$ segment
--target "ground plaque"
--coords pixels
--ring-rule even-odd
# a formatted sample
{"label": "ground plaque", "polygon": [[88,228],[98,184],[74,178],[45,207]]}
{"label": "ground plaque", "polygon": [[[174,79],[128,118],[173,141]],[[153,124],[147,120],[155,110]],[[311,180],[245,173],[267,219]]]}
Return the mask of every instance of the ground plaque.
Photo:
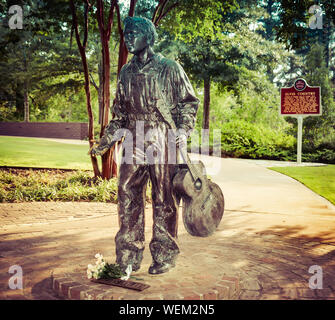
{"label": "ground plaque", "polygon": [[121,287],[123,288],[130,289],[138,291],[142,291],[150,287],[149,285],[137,282],[127,280],[115,279],[93,279],[90,281],[97,283]]}
{"label": "ground plaque", "polygon": [[300,78],[295,81],[294,86],[287,88],[281,88],[281,97],[280,114],[284,116],[289,116],[296,117],[298,122],[297,149],[297,163],[301,165],[302,141],[302,128],[303,118],[309,116],[319,116],[322,114],[321,97],[321,91],[320,87],[310,87],[304,79]]}

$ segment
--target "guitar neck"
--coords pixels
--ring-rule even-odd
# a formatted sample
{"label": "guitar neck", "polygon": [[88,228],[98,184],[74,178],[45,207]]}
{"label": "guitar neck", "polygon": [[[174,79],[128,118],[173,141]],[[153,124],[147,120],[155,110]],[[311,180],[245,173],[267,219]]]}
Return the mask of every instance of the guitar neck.
{"label": "guitar neck", "polygon": [[[197,172],[197,171],[191,162],[187,153],[187,152],[188,151],[184,152],[183,148],[179,148],[181,154],[188,167],[192,177],[195,182],[198,178],[199,180],[199,175]],[[171,114],[168,112],[166,112],[166,108],[163,107],[165,106],[161,106],[161,108],[157,108],[157,110],[159,113],[171,128],[171,129],[176,130],[177,130],[174,120],[172,118]],[[163,100],[164,102],[164,97]]]}
{"label": "guitar neck", "polygon": [[183,159],[186,163],[188,167],[192,177],[195,182],[199,177],[199,175],[193,164],[192,164],[187,152],[188,151],[184,152],[184,148],[179,148],[179,150],[183,158]]}

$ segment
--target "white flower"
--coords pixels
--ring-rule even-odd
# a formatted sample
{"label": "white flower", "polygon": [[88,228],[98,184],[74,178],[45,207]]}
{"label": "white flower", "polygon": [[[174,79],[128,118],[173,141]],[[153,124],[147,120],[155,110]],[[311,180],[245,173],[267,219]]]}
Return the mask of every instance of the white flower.
{"label": "white flower", "polygon": [[132,272],[132,266],[133,265],[129,264],[126,269],[125,272],[126,272],[126,276],[122,276],[121,279],[122,280],[128,280],[130,276],[130,275]]}
{"label": "white flower", "polygon": [[95,256],[96,259],[101,260],[103,259],[103,256],[100,254],[98,252]]}
{"label": "white flower", "polygon": [[92,277],[92,272],[89,268],[87,271],[87,275],[88,279],[91,279]]}

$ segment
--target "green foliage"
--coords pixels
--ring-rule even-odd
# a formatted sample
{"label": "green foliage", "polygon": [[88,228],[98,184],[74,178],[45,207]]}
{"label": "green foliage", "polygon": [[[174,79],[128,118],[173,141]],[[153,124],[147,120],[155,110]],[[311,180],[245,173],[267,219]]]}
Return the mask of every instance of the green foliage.
{"label": "green foliage", "polygon": [[118,264],[114,264],[106,263],[104,267],[100,273],[98,275],[98,279],[118,279],[126,275],[126,273],[122,271],[120,266]]}
{"label": "green foliage", "polygon": [[[31,104],[31,114],[30,121],[59,122],[88,122],[88,117],[86,107],[86,98],[85,93],[83,88],[82,88],[76,92],[69,90],[65,93],[55,93],[47,98],[47,100],[45,103],[44,108],[40,108],[39,104]],[[92,108],[94,119],[98,119],[98,98],[96,90],[92,90]]]}
{"label": "green foliage", "polygon": [[84,201],[107,202],[117,203],[117,183],[116,179],[105,180],[92,178],[90,173],[82,171],[74,172],[66,172],[46,170],[32,171],[34,170],[27,171],[14,169],[12,170],[0,170],[0,202],[19,202],[42,201]]}
{"label": "green foliage", "polygon": [[281,131],[270,128],[260,124],[255,124],[247,122],[244,120],[236,120],[234,121],[225,123],[222,127],[222,138],[221,140],[222,150],[224,154],[235,157],[250,158],[274,159],[277,160],[292,160],[293,156],[293,149],[295,141],[293,137],[286,134]]}
{"label": "green foliage", "polygon": [[[335,4],[333,0],[313,1],[315,0],[286,0],[280,1],[280,5],[274,6],[273,15],[277,18],[278,22],[274,28],[276,35],[276,39],[285,43],[289,48],[297,49],[308,48],[310,44],[316,41],[322,41],[330,35],[332,24],[335,25]],[[309,27],[310,18],[315,14],[315,12],[309,13],[309,9],[314,5],[319,5],[323,12],[323,29],[313,29]],[[276,2],[267,0],[267,2]],[[323,30],[324,27],[328,30]]]}
{"label": "green foliage", "polygon": [[15,119],[16,107],[14,106],[10,106],[10,105],[0,101],[0,122],[14,121]]}
{"label": "green foliage", "polygon": [[[310,86],[321,86],[321,96],[322,116],[308,117],[303,120],[303,149],[307,153],[312,155],[308,159],[332,159],[332,157],[327,150],[335,150],[335,129],[334,125],[335,121],[335,104],[333,94],[334,89],[331,84],[329,77],[330,72],[326,65],[325,58],[324,49],[321,45],[316,43],[311,48],[306,57],[306,65],[302,75]],[[296,129],[296,120],[289,120],[294,123]]]}
{"label": "green foliage", "polygon": [[[262,37],[259,32],[262,28],[261,24],[257,25],[255,23],[262,15],[264,12],[261,8],[247,7],[251,4],[245,4],[231,13],[222,14],[220,22],[221,32],[219,33],[212,31],[211,35],[197,35],[197,31],[190,41],[177,41],[178,58],[187,72],[194,81],[200,82],[209,77],[213,81],[220,83],[221,87],[232,90],[239,94],[239,87],[251,86],[259,92],[264,91],[264,80],[269,70],[273,70],[280,64],[286,64],[287,57],[290,56],[282,45]],[[172,45],[174,41],[165,34],[160,45],[163,50],[167,47]]]}
{"label": "green foliage", "polygon": [[[71,16],[68,0],[52,0],[50,1],[28,1],[23,4],[24,22],[24,28],[20,30],[11,30],[6,26],[0,29],[0,41],[1,45],[0,58],[0,71],[2,76],[0,80],[0,104],[11,111],[11,115],[0,115],[7,121],[22,121],[24,112],[23,103],[23,96],[25,92],[29,95],[30,121],[87,121],[86,103],[81,72],[82,68],[82,63],[75,43],[73,43],[71,31]],[[96,68],[100,50],[96,33],[89,37],[87,46],[88,58],[91,74],[95,79],[97,72]],[[92,90],[93,100],[93,105],[97,104],[97,94]],[[5,12],[9,8],[4,4]],[[78,19],[82,19],[81,14]]]}
{"label": "green foliage", "polygon": [[[257,94],[254,90],[241,89],[239,97],[228,91],[221,92],[219,87],[213,87],[213,92],[211,102],[212,111],[210,121],[210,146],[213,142],[213,129],[221,129],[221,141],[222,155],[226,156],[252,158],[256,159],[260,158],[278,160],[295,160],[295,147],[296,139],[288,133],[290,126],[279,114],[278,110],[279,106],[279,98],[275,88],[271,84],[267,83],[269,91],[272,87],[272,93],[267,91]],[[201,115],[202,107],[200,107],[199,114],[196,124],[196,130],[200,133],[202,120]]]}
{"label": "green foliage", "polygon": [[319,148],[318,149],[308,152],[303,151],[302,157],[302,161],[307,162],[317,162],[324,163],[335,164],[335,149]]}
{"label": "green foliage", "polygon": [[306,67],[304,71],[304,76],[306,80],[310,86],[321,86],[321,92],[322,116],[313,118],[309,120],[310,123],[319,126],[325,126],[332,125],[335,121],[335,105],[333,93],[333,89],[331,84],[329,76],[330,72],[326,65],[325,58],[325,51],[324,47],[320,44],[316,43],[311,48],[309,52],[306,57]]}
{"label": "green foliage", "polygon": [[169,1],[168,6],[176,4],[176,8],[169,13],[162,21],[160,29],[161,28],[168,32],[176,38],[183,41],[191,41],[198,37],[202,37],[215,39],[217,35],[221,33],[222,27],[222,14],[236,9],[238,5],[236,0],[216,1],[218,0],[201,0],[193,1],[185,0],[177,1]]}

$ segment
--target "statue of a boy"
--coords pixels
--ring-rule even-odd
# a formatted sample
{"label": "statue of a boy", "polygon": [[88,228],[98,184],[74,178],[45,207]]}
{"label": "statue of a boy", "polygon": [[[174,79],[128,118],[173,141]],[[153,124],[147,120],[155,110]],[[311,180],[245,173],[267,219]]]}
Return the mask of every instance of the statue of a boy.
{"label": "statue of a boy", "polygon": [[[134,272],[139,269],[143,258],[144,242],[144,223],[145,191],[149,178],[152,185],[153,217],[153,232],[150,244],[150,249],[153,261],[149,269],[149,274],[160,274],[168,271],[174,266],[179,250],[176,240],[177,236],[177,223],[178,217],[176,197],[172,187],[172,177],[175,172],[175,163],[168,162],[169,144],[167,138],[171,127],[160,111],[162,108],[167,111],[180,131],[188,132],[193,129],[199,102],[195,95],[188,78],[181,66],[176,62],[165,58],[160,54],[154,53],[153,46],[157,35],[154,26],[150,20],[137,17],[127,17],[124,22],[124,38],[128,51],[134,55],[130,62],[123,66],[120,73],[113,109],[114,117],[106,128],[103,136],[98,147],[92,149],[92,154],[100,155],[111,146],[112,137],[118,129],[124,128],[131,133],[132,161],[127,161],[120,164],[118,187],[118,209],[120,224],[120,228],[115,238],[116,246],[116,261],[124,271],[130,263]],[[146,161],[145,154],[150,148],[160,155],[159,163]],[[184,137],[179,134],[174,138],[178,141]],[[137,134],[139,126],[143,131],[142,135]]]}

